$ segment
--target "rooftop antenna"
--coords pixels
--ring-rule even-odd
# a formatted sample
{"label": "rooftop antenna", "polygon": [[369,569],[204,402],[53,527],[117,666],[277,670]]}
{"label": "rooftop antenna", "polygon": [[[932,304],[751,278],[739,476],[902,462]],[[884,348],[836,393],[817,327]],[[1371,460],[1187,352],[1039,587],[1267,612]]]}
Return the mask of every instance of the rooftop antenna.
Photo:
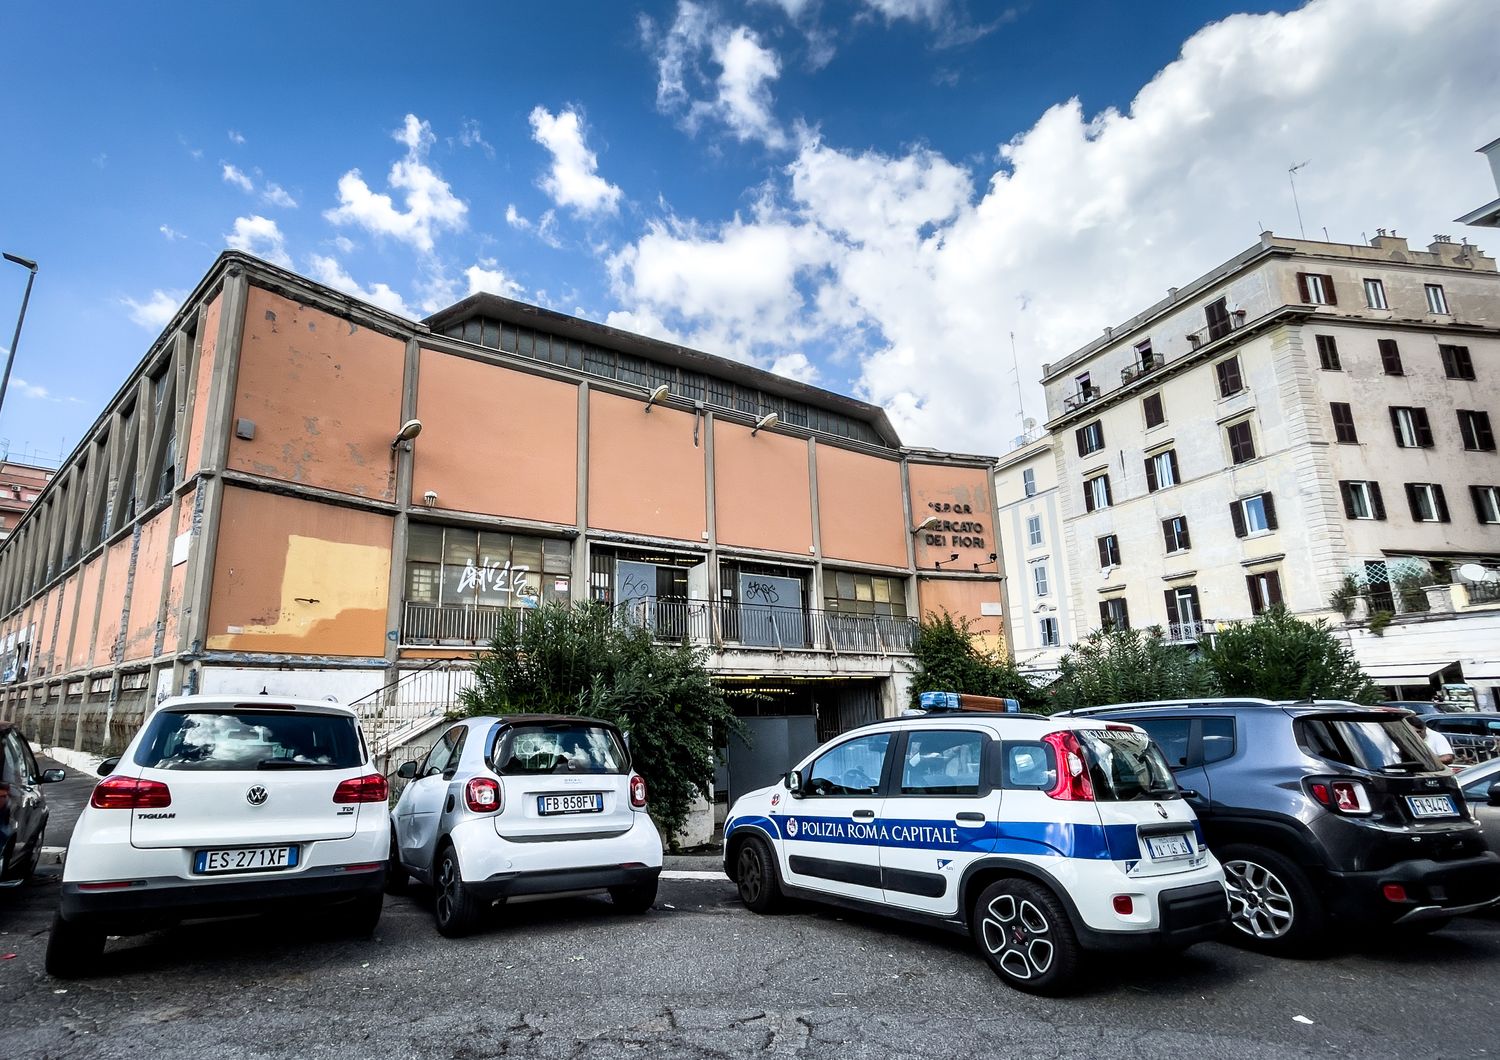
{"label": "rooftop antenna", "polygon": [[1013,364],[1013,374],[1015,378],[1018,399],[1017,416],[1022,421],[1023,431],[1023,437],[1026,432],[1025,421],[1024,394],[1019,375],[1019,365],[1014,333],[1010,331],[1009,338],[1011,347]]}
{"label": "rooftop antenna", "polygon": [[1310,164],[1310,159],[1301,163],[1290,166],[1288,170],[1289,181],[1299,224],[1299,229],[1302,239],[1306,238],[1302,217],[1295,187],[1295,173]]}

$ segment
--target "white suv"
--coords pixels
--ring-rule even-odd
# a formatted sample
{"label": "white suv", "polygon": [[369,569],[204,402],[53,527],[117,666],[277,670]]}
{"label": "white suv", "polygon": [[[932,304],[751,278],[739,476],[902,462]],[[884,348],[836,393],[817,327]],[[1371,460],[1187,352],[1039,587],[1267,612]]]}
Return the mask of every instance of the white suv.
{"label": "white suv", "polygon": [[344,927],[359,934],[371,934],[381,913],[388,844],[386,779],[373,767],[354,711],[326,702],[265,697],[195,696],[165,700],[119,758],[106,760],[98,769],[103,776],[76,825],[65,861],[61,899],[47,948],[46,969],[55,976],[79,976],[93,970],[109,934],[139,933],[182,920],[255,912],[284,904],[335,903]]}
{"label": "white suv", "polygon": [[1224,876],[1156,745],[1135,725],[1018,714],[937,713],[868,724],[824,744],[779,783],[737,799],[725,823],[725,868],[749,909],[770,913],[786,894],[923,919],[970,935],[997,973],[1012,986],[1039,994],[1064,991],[1083,968],[1085,951],[1184,946],[1216,936],[1228,921]]}
{"label": "white suv", "polygon": [[402,890],[410,875],[434,886],[436,927],[444,936],[457,937],[475,930],[485,910],[496,903],[606,890],[615,905],[628,912],[643,912],[653,905],[663,861],[661,837],[646,810],[646,782],[632,770],[627,745],[614,725],[589,718],[549,715],[468,718],[450,728],[422,763],[405,762],[396,775],[410,780],[391,815],[393,837],[387,879],[392,893]]}

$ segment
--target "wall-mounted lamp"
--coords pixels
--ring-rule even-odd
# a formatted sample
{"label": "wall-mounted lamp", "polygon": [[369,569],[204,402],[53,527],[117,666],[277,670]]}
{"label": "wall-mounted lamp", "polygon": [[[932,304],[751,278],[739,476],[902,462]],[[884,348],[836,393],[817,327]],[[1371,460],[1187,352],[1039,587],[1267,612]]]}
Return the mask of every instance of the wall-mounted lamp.
{"label": "wall-mounted lamp", "polygon": [[403,446],[409,452],[411,448],[411,441],[421,433],[423,425],[419,419],[411,419],[402,424],[395,438],[391,444],[392,452]]}
{"label": "wall-mounted lamp", "polygon": [[650,394],[644,408],[646,413],[650,413],[653,404],[664,400],[670,394],[670,386],[666,384],[662,384],[654,389]]}
{"label": "wall-mounted lamp", "polygon": [[935,562],[934,565],[935,569],[941,570],[943,563],[951,563],[959,559],[959,553],[952,553],[947,560]]}
{"label": "wall-mounted lamp", "polygon": [[434,508],[438,498],[438,493],[433,490],[427,490],[423,496],[423,503],[429,509]]}
{"label": "wall-mounted lamp", "polygon": [[779,422],[779,416],[776,412],[771,412],[762,417],[756,422],[755,426],[752,430],[751,435],[753,436],[761,430],[770,428],[776,426]]}
{"label": "wall-mounted lamp", "polygon": [[936,515],[931,515],[926,518],[916,526],[910,528],[910,533],[914,535],[922,532],[930,528],[940,521]]}
{"label": "wall-mounted lamp", "polygon": [[981,562],[974,562],[973,567],[974,571],[978,572],[982,566],[986,566],[996,562],[998,557],[996,553],[993,552],[988,555],[988,560]]}

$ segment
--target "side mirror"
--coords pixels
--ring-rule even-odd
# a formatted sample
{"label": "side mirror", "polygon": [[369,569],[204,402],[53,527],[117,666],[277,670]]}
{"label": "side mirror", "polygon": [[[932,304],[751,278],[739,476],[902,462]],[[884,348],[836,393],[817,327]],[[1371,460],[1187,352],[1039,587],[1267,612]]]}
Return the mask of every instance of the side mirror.
{"label": "side mirror", "polygon": [[104,759],[97,768],[97,774],[100,776],[110,776],[120,763],[120,756],[115,756]]}
{"label": "side mirror", "polygon": [[796,770],[792,770],[786,774],[785,779],[786,786],[791,794],[800,798],[802,790],[802,777],[800,771]]}
{"label": "side mirror", "polygon": [[1500,807],[1500,780],[1492,783],[1487,792],[1487,804],[1493,807]]}
{"label": "side mirror", "polygon": [[402,779],[408,780],[412,779],[416,776],[418,765],[417,761],[407,761],[400,766],[397,771],[397,776]]}
{"label": "side mirror", "polygon": [[43,770],[40,779],[40,783],[57,783],[66,780],[66,773],[64,769],[57,768]]}
{"label": "side mirror", "polygon": [[1179,788],[1179,792],[1185,800],[1194,801],[1202,801],[1202,797],[1201,793],[1194,789],[1184,788]]}

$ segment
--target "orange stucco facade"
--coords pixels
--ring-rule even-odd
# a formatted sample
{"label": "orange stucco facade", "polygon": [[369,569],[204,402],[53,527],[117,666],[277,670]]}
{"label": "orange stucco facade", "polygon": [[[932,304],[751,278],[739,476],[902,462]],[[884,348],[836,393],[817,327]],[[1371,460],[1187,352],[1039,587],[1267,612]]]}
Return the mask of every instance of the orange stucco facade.
{"label": "orange stucco facade", "polygon": [[186,426],[185,468],[190,475],[201,469],[203,460],[203,448],[207,419],[207,409],[222,311],[223,295],[217,295],[209,300],[203,312],[203,326],[199,337],[200,347],[196,360],[191,419]]}
{"label": "orange stucco facade", "polygon": [[[990,557],[998,552],[994,530],[994,513],[991,505],[989,471],[981,468],[911,462],[908,470],[914,526],[932,517],[936,522],[915,536],[916,567],[931,570],[941,561],[945,569],[960,571],[985,570],[994,574],[998,564]],[[950,559],[956,552],[958,560]]]}
{"label": "orange stucco facade", "polygon": [[698,444],[693,444],[694,415],[661,406],[646,414],[643,400],[593,391],[589,403],[589,523],[593,528],[701,542],[706,532],[705,451],[700,433]]}
{"label": "orange stucco facade", "polygon": [[718,540],[725,545],[773,550],[805,556],[813,551],[812,515],[807,441],[763,432],[752,436],[749,428],[739,424],[717,421],[714,428],[715,504]]}
{"label": "orange stucco facade", "polygon": [[[999,582],[989,580],[918,578],[917,593],[922,615],[946,613],[955,619],[969,621],[970,630],[985,650],[1004,653],[1004,617],[999,613],[1002,605]],[[994,613],[986,616],[986,609]]]}
{"label": "orange stucco facade", "polygon": [[903,567],[908,563],[906,548],[907,530],[903,501],[900,462],[821,444],[817,448],[817,466],[821,544],[823,556],[848,562]]}

